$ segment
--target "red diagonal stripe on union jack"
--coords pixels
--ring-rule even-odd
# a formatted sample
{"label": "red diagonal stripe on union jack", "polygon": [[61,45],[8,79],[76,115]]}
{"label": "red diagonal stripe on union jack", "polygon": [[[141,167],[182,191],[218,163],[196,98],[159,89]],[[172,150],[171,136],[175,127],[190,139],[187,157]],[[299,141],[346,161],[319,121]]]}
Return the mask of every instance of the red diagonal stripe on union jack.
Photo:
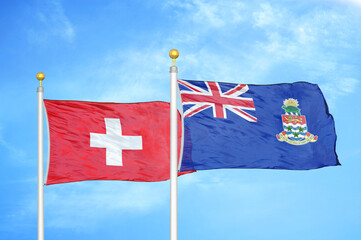
{"label": "red diagonal stripe on union jack", "polygon": [[253,122],[257,122],[257,118],[246,112],[243,110],[250,110],[255,111],[255,107],[254,102],[252,98],[248,98],[240,97],[241,95],[249,90],[248,85],[243,84],[239,84],[227,91],[223,93],[218,83],[216,82],[205,82],[207,90],[204,89],[193,84],[189,81],[182,80],[178,80],[179,84],[185,87],[190,90],[181,90],[180,92],[182,100],[182,104],[185,105],[191,104],[193,106],[184,112],[184,117],[190,117],[206,109],[211,108],[213,109],[213,116],[219,118],[227,118],[226,113],[226,109],[249,121]]}

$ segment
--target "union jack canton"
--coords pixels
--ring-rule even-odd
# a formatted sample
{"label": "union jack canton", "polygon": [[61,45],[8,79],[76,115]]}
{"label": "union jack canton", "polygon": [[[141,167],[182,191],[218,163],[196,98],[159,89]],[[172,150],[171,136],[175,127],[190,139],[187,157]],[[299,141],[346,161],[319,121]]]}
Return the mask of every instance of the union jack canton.
{"label": "union jack canton", "polygon": [[253,98],[249,98],[241,97],[242,94],[246,93],[249,89],[248,85],[244,84],[234,84],[235,87],[225,88],[219,85],[223,83],[204,81],[205,82],[197,81],[178,80],[179,87],[182,100],[182,105],[193,105],[184,112],[184,117],[191,117],[211,107],[213,111],[213,117],[227,119],[227,114],[226,109],[250,122],[257,122],[257,118],[246,112],[243,110],[248,110],[255,111],[255,107]]}

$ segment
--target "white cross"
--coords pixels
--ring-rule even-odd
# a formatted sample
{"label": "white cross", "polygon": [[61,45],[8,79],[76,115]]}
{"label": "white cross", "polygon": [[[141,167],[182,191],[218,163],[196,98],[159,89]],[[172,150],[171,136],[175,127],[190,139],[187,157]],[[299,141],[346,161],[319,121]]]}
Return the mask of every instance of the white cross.
{"label": "white cross", "polygon": [[104,118],[105,122],[106,130],[106,134],[90,133],[90,147],[106,148],[106,165],[119,166],[123,166],[122,155],[122,150],[142,150],[142,136],[122,136],[122,130],[120,122],[120,119]]}

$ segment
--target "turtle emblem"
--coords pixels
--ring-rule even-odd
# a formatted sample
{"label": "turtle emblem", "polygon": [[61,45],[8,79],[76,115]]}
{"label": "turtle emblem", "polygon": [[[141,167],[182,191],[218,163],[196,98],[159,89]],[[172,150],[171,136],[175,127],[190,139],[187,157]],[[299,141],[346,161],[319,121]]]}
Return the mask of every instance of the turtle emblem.
{"label": "turtle emblem", "polygon": [[276,135],[277,139],[282,142],[286,142],[293,145],[302,145],[306,144],[310,142],[316,142],[318,137],[308,132],[308,129],[305,116],[301,114],[299,107],[298,109],[299,104],[297,100],[292,98],[284,100],[282,108],[285,110],[285,114],[282,115],[283,131]]}
{"label": "turtle emblem", "polygon": [[287,106],[282,106],[283,110],[284,109],[286,113],[287,115],[287,113],[292,115],[295,114],[301,115],[299,107],[298,109],[297,106],[288,105],[286,105],[291,103],[283,103]]}

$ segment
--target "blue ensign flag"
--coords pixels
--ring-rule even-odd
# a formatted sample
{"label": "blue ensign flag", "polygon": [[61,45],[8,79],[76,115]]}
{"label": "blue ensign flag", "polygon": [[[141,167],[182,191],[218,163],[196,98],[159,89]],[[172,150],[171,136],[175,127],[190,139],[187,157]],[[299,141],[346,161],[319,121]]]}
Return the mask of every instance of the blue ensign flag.
{"label": "blue ensign flag", "polygon": [[323,95],[318,85],[305,82],[298,82],[290,84],[258,85],[252,85],[202,81],[178,80],[178,84],[182,102],[184,127],[184,140],[183,153],[180,171],[215,169],[224,168],[250,168],[304,170],[340,165],[335,149],[336,137],[333,117],[329,114],[327,105]]}

